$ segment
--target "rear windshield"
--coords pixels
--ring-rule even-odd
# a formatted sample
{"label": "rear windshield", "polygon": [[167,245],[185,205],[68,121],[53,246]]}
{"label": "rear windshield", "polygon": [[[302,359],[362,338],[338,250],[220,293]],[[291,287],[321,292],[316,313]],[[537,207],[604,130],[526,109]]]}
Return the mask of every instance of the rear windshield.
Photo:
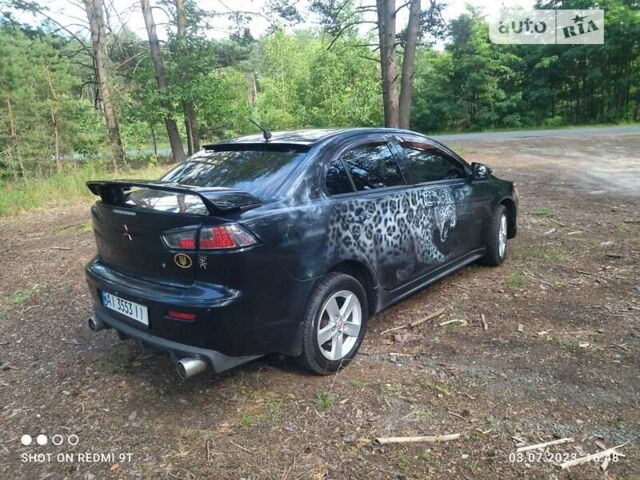
{"label": "rear windshield", "polygon": [[200,152],[165,175],[161,180],[180,184],[207,187],[226,187],[248,192],[257,197],[263,199],[269,198],[274,194],[304,157],[306,153],[298,149],[266,149],[261,145],[261,149],[253,148],[247,149]]}

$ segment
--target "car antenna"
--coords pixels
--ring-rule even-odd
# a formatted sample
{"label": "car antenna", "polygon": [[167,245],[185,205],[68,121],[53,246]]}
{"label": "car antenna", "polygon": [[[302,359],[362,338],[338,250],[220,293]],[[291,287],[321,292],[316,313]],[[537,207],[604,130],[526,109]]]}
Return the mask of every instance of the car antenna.
{"label": "car antenna", "polygon": [[272,136],[271,132],[266,129],[258,123],[258,122],[251,118],[249,118],[249,121],[255,125],[262,131],[264,140],[264,141],[268,143]]}

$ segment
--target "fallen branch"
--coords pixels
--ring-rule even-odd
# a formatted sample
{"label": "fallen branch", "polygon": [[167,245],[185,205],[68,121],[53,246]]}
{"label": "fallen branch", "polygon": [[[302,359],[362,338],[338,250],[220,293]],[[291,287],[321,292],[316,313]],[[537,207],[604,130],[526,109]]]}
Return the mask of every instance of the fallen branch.
{"label": "fallen branch", "polygon": [[487,331],[488,331],[488,325],[486,321],[485,316],[484,314],[481,314],[481,320],[483,327],[484,330]]}
{"label": "fallen branch", "polygon": [[449,441],[459,439],[461,435],[460,433],[455,433],[457,434],[453,434],[430,436],[398,437],[380,437],[375,439],[375,443],[382,445],[388,444],[407,443],[419,443],[423,442],[428,443],[432,443]]}
{"label": "fallen branch", "polygon": [[442,308],[431,314],[419,320],[406,324],[388,329],[380,333],[381,335],[406,328],[414,328],[418,326],[427,321],[437,317],[441,315],[445,312],[448,306]]}
{"label": "fallen branch", "polygon": [[446,412],[451,415],[459,418],[465,421],[470,421],[469,419],[464,417],[464,416],[454,412],[450,411]]}
{"label": "fallen branch", "polygon": [[531,450],[545,448],[549,446],[558,445],[571,442],[575,440],[570,437],[560,439],[546,442],[532,445],[524,446],[517,449],[516,452],[523,452]]}
{"label": "fallen branch", "polygon": [[254,450],[249,449],[229,439],[230,443],[244,451],[248,453],[254,453]]}
{"label": "fallen branch", "polygon": [[564,470],[568,468],[604,458],[610,457],[615,454],[620,455],[616,450],[624,446],[629,442],[625,443],[597,453],[591,454],[586,455],[560,464],[560,468]]}
{"label": "fallen branch", "polygon": [[458,323],[462,325],[462,326],[466,326],[468,324],[466,321],[466,320],[457,319],[454,319],[450,320],[443,322],[440,323],[439,326],[444,326],[449,325],[454,323]]}

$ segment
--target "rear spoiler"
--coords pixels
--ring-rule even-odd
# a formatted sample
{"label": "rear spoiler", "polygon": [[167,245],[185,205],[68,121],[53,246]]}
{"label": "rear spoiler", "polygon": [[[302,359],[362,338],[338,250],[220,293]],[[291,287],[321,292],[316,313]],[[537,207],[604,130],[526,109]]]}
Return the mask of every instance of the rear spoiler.
{"label": "rear spoiler", "polygon": [[245,210],[256,207],[262,204],[261,200],[247,192],[221,187],[200,187],[184,185],[168,182],[137,180],[114,180],[112,181],[90,181],[85,183],[92,193],[100,196],[105,203],[116,203],[123,200],[125,190],[137,187],[189,195],[194,195],[200,198],[211,215],[237,210]]}

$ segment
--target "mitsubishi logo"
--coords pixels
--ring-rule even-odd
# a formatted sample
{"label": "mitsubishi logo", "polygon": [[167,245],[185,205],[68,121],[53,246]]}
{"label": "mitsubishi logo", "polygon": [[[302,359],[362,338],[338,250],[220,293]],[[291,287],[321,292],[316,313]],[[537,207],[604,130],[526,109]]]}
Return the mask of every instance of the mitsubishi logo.
{"label": "mitsubishi logo", "polygon": [[124,230],[122,234],[125,238],[128,238],[128,240],[132,241],[132,237],[130,233],[129,232],[128,228],[126,224],[123,225],[124,229]]}

